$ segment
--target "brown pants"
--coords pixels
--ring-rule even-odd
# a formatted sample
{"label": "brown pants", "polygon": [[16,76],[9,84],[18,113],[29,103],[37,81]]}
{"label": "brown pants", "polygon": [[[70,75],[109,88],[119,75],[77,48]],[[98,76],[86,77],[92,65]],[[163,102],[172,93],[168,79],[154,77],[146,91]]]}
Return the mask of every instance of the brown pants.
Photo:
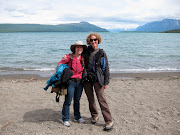
{"label": "brown pants", "polygon": [[[98,116],[98,111],[96,106],[94,94],[94,90],[95,90],[96,95],[101,109],[102,114],[104,118],[105,123],[109,123],[112,122],[112,117],[107,103],[106,100],[104,93],[104,91],[102,87],[99,83],[100,82],[94,82],[93,84],[86,81],[84,83],[85,94],[86,93],[89,103],[89,108],[91,115],[93,118]],[[93,86],[94,88],[94,89],[93,91]]]}

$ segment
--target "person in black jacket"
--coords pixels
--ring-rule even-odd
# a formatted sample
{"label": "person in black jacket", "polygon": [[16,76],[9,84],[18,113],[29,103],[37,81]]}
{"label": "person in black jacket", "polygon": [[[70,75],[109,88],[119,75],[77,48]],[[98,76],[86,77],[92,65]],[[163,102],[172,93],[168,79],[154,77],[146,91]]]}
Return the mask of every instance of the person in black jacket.
{"label": "person in black jacket", "polygon": [[109,107],[106,101],[105,95],[104,94],[104,90],[108,88],[109,80],[110,72],[109,74],[109,69],[108,60],[106,54],[103,49],[98,48],[98,44],[100,44],[102,40],[101,36],[97,33],[92,33],[88,35],[86,41],[89,46],[88,47],[86,50],[85,55],[85,69],[83,75],[84,80],[83,84],[89,103],[89,108],[92,118],[91,123],[94,124],[98,121],[99,116],[98,115],[98,111],[95,103],[94,90],[95,92],[101,109],[102,115],[103,113],[104,120],[106,124],[104,128],[104,130],[111,130],[113,127],[113,122]]}

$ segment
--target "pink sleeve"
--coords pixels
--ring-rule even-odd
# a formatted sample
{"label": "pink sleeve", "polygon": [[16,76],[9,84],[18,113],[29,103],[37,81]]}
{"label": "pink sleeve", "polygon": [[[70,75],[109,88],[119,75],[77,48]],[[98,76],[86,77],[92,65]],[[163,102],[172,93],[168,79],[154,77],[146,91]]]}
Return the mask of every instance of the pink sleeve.
{"label": "pink sleeve", "polygon": [[70,61],[70,55],[68,54],[69,55],[65,55],[67,56],[67,60],[62,60],[57,64],[68,64]]}

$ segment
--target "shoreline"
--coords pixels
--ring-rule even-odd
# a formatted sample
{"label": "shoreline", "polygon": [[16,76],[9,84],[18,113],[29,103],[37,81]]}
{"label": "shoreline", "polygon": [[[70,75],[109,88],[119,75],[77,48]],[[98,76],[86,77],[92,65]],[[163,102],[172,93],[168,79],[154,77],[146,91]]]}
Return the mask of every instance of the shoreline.
{"label": "shoreline", "polygon": [[[150,78],[148,79],[159,78],[176,77],[180,77],[180,72],[146,72],[142,73],[110,73],[110,79],[143,79]],[[37,74],[9,74],[5,75],[0,75],[0,79],[2,80],[3,79],[22,79],[39,80],[47,80],[52,76],[46,77],[44,77]]]}
{"label": "shoreline", "polygon": [[180,77],[180,72],[144,72],[142,73],[112,73],[110,74],[110,78],[115,79],[140,79],[140,78],[144,79],[148,78],[152,79],[153,78],[160,78],[175,77]]}

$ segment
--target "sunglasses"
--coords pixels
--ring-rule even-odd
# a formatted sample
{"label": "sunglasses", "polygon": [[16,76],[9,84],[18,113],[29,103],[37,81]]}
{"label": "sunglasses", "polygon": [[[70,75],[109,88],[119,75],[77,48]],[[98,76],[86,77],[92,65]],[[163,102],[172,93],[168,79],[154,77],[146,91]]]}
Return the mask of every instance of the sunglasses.
{"label": "sunglasses", "polygon": [[90,42],[97,41],[99,39],[90,39]]}

